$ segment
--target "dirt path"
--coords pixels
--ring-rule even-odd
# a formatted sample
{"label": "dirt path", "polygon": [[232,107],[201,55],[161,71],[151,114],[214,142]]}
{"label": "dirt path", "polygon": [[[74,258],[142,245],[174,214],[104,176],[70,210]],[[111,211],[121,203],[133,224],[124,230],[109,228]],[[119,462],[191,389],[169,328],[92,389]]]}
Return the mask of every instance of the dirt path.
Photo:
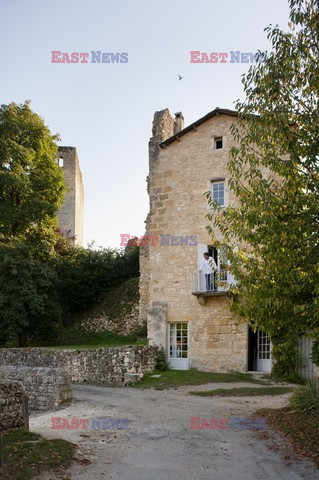
{"label": "dirt path", "polygon": [[[298,460],[286,446],[279,436],[269,429],[257,432],[250,430],[194,430],[190,429],[190,417],[198,417],[208,419],[238,417],[249,419],[257,408],[283,406],[289,395],[270,397],[239,398],[201,397],[188,395],[189,390],[200,390],[216,388],[229,388],[248,385],[239,383],[237,384],[212,384],[195,387],[182,387],[165,391],[141,390],[130,388],[108,388],[80,385],[74,386],[74,401],[69,407],[55,412],[34,416],[30,422],[30,429],[48,438],[63,438],[77,444],[78,448],[76,454],[77,459],[68,470],[49,472],[36,478],[40,480],[73,479],[97,480],[195,480],[276,480],[319,479],[319,471],[309,460]],[[70,419],[75,418],[83,419],[97,417],[116,419],[128,419],[128,428],[120,430],[91,429],[67,430],[51,430],[51,416]]]}

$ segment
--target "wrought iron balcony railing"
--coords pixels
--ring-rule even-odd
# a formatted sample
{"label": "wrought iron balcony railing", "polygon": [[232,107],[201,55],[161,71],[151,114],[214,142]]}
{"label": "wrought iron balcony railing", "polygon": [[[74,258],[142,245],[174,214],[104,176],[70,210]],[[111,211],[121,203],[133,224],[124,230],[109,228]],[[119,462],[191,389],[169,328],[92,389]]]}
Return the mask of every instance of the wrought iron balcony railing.
{"label": "wrought iron balcony railing", "polygon": [[211,294],[221,292],[228,292],[230,283],[234,283],[233,279],[227,269],[221,269],[209,275],[208,275],[203,272],[194,272],[191,277],[191,285],[192,293],[197,294]]}

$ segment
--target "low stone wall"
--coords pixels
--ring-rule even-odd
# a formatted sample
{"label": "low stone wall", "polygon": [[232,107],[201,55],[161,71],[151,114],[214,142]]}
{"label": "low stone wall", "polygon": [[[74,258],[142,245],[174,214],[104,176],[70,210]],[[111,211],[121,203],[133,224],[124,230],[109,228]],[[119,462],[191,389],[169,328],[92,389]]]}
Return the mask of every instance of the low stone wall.
{"label": "low stone wall", "polygon": [[60,368],[66,372],[74,383],[88,383],[121,386],[134,381],[141,379],[145,373],[154,370],[156,362],[157,347],[149,347],[129,346],[125,347],[100,349],[66,350],[51,350],[39,348],[0,349],[0,365],[14,365],[36,367],[40,365],[43,367]]}
{"label": "low stone wall", "polygon": [[1,379],[0,384],[0,431],[19,428],[29,430],[28,407],[28,399],[23,386],[20,382],[14,381],[6,381]]}
{"label": "low stone wall", "polygon": [[[0,377],[8,381],[15,380],[21,382],[29,399],[28,403],[29,407],[29,411],[44,411],[53,409],[63,403],[72,399],[72,391],[70,378],[62,369],[47,367],[37,367],[21,366],[18,362],[14,365],[0,366]],[[38,365],[42,364],[40,360]]]}

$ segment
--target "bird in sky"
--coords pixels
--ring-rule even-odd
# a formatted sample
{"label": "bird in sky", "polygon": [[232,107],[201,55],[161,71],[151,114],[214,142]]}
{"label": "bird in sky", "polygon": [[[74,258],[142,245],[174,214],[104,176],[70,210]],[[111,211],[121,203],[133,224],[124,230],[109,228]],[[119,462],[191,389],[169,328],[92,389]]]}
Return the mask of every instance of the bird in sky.
{"label": "bird in sky", "polygon": [[178,80],[181,80],[183,78],[179,73],[178,76]]}

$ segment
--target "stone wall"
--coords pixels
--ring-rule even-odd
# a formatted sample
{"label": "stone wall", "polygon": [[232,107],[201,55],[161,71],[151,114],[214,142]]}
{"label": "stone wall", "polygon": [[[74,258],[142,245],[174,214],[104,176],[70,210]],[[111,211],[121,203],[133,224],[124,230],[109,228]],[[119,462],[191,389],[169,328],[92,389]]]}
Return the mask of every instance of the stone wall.
{"label": "stone wall", "polygon": [[39,348],[13,349],[0,349],[0,365],[39,366],[63,369],[69,376],[72,382],[77,383],[88,383],[121,386],[133,381],[141,379],[145,373],[152,371],[155,367],[156,361],[157,347],[147,347],[130,346],[125,347],[102,349],[64,350],[51,350]]}
{"label": "stone wall", "polygon": [[230,310],[229,301],[226,296],[208,297],[205,306],[201,306],[197,301],[197,313],[191,320],[189,330],[190,340],[189,355],[191,359],[191,366],[203,371],[208,371],[225,372],[234,370],[243,372],[247,371],[247,359],[248,347],[247,343],[248,335],[248,327],[246,323],[236,317]]}
{"label": "stone wall", "polygon": [[[22,383],[29,399],[28,403],[29,411],[40,411],[51,410],[72,399],[72,391],[70,378],[62,369],[47,367],[36,367],[22,366],[22,362],[20,363],[18,358],[15,358],[15,365],[2,365],[0,368],[0,377],[8,381],[16,380]],[[42,365],[41,358],[37,365]]]}
{"label": "stone wall", "polygon": [[139,322],[139,278],[132,278],[115,287],[110,291],[104,292],[100,297],[96,305],[90,310],[77,314],[75,318],[81,329],[88,331],[100,332],[101,331],[109,331],[117,333],[121,335],[132,335],[141,334],[141,326]]}
{"label": "stone wall", "polygon": [[131,312],[126,315],[124,319],[115,319],[108,317],[106,313],[100,312],[95,312],[88,314],[86,318],[81,318],[81,315],[76,316],[78,317],[80,328],[84,330],[84,331],[99,332],[105,331],[114,332],[121,335],[129,335],[134,333],[140,325],[139,324],[139,309],[138,305],[133,307]]}
{"label": "stone wall", "polygon": [[23,386],[20,382],[14,381],[6,381],[1,379],[0,384],[0,431],[4,431],[4,430],[20,428],[28,430],[29,429],[28,408],[28,399]]}

